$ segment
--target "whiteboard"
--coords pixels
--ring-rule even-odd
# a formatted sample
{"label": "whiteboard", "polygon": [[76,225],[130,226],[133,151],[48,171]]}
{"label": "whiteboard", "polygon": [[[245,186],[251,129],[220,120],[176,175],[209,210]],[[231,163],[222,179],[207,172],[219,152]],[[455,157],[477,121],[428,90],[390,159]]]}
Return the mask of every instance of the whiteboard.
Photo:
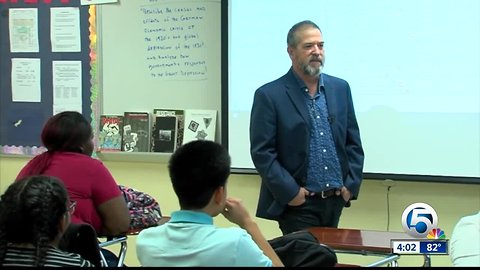
{"label": "whiteboard", "polygon": [[[98,5],[97,21],[99,66],[98,70],[100,110],[102,114],[122,114],[127,111],[143,111],[152,113],[154,108],[183,109],[216,109],[220,118],[221,100],[221,0],[203,1],[192,1],[130,0],[112,4]],[[217,135],[220,128],[220,120],[217,125]]]}
{"label": "whiteboard", "polygon": [[[255,89],[285,74],[292,64],[287,52],[286,38],[289,29],[296,23],[306,19],[314,21],[321,29],[325,43],[326,63],[322,72],[344,79],[350,84],[365,155],[364,175],[374,174],[384,179],[385,175],[389,178],[437,180],[460,181],[470,183],[480,183],[480,79],[480,2],[475,0],[456,1],[452,0],[420,1],[413,0],[393,1],[376,0],[364,1],[334,0],[230,0],[228,4],[229,19],[228,97],[228,137],[222,141],[230,142],[229,151],[232,156],[232,168],[246,171],[255,169],[250,154],[249,130],[251,110]],[[259,64],[252,64],[252,59],[256,59]]]}

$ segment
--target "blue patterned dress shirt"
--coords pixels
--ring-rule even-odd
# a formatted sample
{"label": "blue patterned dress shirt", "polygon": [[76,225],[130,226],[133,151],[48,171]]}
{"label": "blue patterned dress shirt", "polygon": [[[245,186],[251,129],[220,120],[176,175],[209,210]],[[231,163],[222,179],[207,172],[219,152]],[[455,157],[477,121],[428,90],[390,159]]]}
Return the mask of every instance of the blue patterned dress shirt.
{"label": "blue patterned dress shirt", "polygon": [[324,89],[323,77],[321,73],[318,87],[319,91],[312,98],[309,94],[308,89],[303,81],[297,77],[302,90],[305,94],[305,98],[309,113],[311,125],[308,168],[307,173],[306,189],[313,192],[319,192],[335,188],[340,188],[343,184],[340,165],[336,151],[329,121],[329,117]]}

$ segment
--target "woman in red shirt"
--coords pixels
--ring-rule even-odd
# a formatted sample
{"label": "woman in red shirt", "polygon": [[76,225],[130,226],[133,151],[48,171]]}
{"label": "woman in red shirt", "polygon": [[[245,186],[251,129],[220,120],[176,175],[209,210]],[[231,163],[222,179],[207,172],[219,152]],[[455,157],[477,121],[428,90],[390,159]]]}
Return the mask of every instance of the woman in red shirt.
{"label": "woman in red shirt", "polygon": [[101,161],[91,157],[94,149],[92,128],[90,124],[81,113],[70,111],[65,111],[52,116],[45,124],[41,134],[42,143],[49,150],[31,159],[17,176],[17,180],[29,175],[43,175],[54,176],[62,180],[66,187],[71,199],[78,203],[72,218],[72,223],[87,223],[93,226],[99,235],[106,236],[115,236],[126,232],[130,224],[130,217],[127,205],[115,179]]}

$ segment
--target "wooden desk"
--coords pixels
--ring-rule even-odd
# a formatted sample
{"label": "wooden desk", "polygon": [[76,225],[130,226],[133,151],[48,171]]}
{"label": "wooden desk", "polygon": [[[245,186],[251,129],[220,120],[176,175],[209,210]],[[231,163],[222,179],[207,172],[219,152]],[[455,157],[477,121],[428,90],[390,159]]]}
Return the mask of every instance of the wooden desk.
{"label": "wooden desk", "polygon": [[[307,230],[310,232],[316,237],[319,242],[324,244],[339,252],[354,254],[371,255],[383,256],[385,258],[367,266],[378,266],[387,264],[391,264],[393,266],[398,266],[397,261],[401,255],[393,253],[391,246],[391,239],[416,239],[402,232],[390,232],[369,230],[349,229],[318,227],[314,227]],[[424,266],[431,266],[429,255],[424,255]]]}

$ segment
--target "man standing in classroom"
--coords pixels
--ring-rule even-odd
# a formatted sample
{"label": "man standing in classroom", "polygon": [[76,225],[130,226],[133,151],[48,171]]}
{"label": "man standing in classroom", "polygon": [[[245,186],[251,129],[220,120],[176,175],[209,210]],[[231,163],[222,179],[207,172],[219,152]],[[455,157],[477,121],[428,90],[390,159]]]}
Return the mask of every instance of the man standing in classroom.
{"label": "man standing in classroom", "polygon": [[322,73],[325,60],[324,41],[320,28],[311,21],[303,21],[294,25],[287,34],[287,50],[292,62],[290,70],[283,76],[262,86],[255,92],[250,121],[250,149],[253,162],[262,180],[256,216],[278,221],[281,232],[285,234],[315,226],[338,227],[340,216],[344,207],[350,207],[350,201],[357,198],[361,184],[364,158],[359,129],[356,118],[349,84],[345,80]]}

